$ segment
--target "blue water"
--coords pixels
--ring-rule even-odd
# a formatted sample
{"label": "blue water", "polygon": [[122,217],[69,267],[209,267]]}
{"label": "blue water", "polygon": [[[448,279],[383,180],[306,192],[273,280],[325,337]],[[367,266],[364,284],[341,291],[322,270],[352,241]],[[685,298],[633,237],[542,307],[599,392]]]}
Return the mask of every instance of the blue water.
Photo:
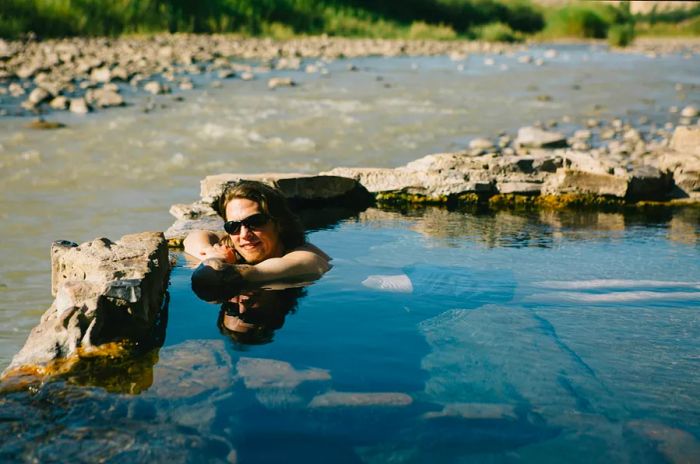
{"label": "blue water", "polygon": [[268,462],[699,462],[700,450],[700,209],[684,209],[646,214],[592,213],[477,213],[427,209],[406,214],[373,209],[310,234],[310,240],[333,256],[333,269],[319,281],[303,289],[265,291],[247,295],[260,306],[240,314],[233,303],[222,309],[249,324],[247,333],[232,335],[217,326],[222,305],[202,302],[189,289],[190,270],[181,254],[171,276],[170,301],[164,347],[120,367],[41,386],[33,394],[19,393],[0,398],[0,459],[49,461]]}

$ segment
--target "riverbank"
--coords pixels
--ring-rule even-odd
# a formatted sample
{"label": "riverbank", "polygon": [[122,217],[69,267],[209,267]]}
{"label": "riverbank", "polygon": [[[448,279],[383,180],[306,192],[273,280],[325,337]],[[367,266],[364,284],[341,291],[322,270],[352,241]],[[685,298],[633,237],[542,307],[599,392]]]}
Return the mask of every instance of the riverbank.
{"label": "riverbank", "polygon": [[[467,41],[348,39],[322,36],[280,41],[224,35],[192,35],[179,34],[109,39],[76,38],[59,40],[12,42],[0,41],[0,115],[20,116],[64,110],[84,114],[94,110],[122,106],[127,103],[124,94],[160,94],[193,89],[193,76],[213,72],[218,79],[238,78],[248,80],[266,76],[272,70],[303,70],[309,73],[326,72],[325,65],[332,60],[374,56],[426,56],[449,55],[454,61],[462,61],[472,54],[490,53],[500,55],[528,51],[528,45]],[[646,54],[651,57],[667,54],[681,54],[686,57],[700,54],[700,40],[676,40],[644,39],[626,51]],[[293,81],[278,81],[269,86],[292,85]],[[545,59],[529,60],[536,65],[544,65]],[[37,124],[36,128],[51,128],[56,126]]]}

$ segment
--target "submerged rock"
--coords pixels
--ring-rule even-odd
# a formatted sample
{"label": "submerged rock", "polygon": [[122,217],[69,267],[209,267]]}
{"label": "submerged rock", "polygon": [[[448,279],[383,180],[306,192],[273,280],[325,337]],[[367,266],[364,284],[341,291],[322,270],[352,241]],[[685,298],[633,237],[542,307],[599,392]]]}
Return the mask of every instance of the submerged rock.
{"label": "submerged rock", "polygon": [[354,407],[375,407],[379,406],[386,407],[403,407],[411,405],[413,401],[412,397],[404,393],[388,392],[375,393],[343,392],[329,392],[314,397],[309,404],[310,408]]}

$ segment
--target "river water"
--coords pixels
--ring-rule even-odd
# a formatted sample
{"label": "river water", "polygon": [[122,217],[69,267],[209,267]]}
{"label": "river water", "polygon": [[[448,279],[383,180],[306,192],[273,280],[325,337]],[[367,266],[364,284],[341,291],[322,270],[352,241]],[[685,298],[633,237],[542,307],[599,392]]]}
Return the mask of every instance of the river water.
{"label": "river water", "polygon": [[[522,125],[570,116],[572,123],[559,125],[566,132],[591,117],[607,119],[618,117],[634,122],[643,115],[656,125],[678,121],[668,107],[699,103],[700,69],[698,56],[666,55],[653,59],[643,55],[625,54],[584,46],[557,46],[558,54],[540,66],[518,62],[519,55],[472,55],[460,62],[443,57],[366,58],[320,64],[328,73],[273,72],[268,75],[290,75],[299,83],[297,87],[268,90],[265,75],[249,83],[234,78],[212,88],[213,75],[194,76],[195,90],[154,97],[133,94],[125,90],[129,106],[82,116],[53,113],[48,118],[67,124],[63,130],[39,131],[26,128],[29,118],[0,118],[0,344],[0,365],[6,365],[50,302],[49,247],[52,240],[65,239],[80,242],[103,236],[115,239],[123,234],[145,230],[165,230],[172,220],[167,211],[171,204],[197,199],[200,178],[213,173],[278,171],[312,173],[338,166],[396,166],[426,154],[464,148],[470,139],[479,136],[495,137],[501,130],[512,134]],[[545,56],[545,48],[534,48],[527,52],[536,58]]]}

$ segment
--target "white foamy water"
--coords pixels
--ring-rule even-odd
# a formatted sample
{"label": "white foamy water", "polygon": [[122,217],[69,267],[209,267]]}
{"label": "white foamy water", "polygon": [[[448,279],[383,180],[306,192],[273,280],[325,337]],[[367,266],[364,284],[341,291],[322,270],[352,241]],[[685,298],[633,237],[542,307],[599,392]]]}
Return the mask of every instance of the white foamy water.
{"label": "white foamy water", "polygon": [[[473,137],[495,137],[501,130],[514,134],[518,127],[569,115],[578,124],[591,117],[621,117],[633,120],[644,114],[660,125],[679,116],[667,113],[670,105],[700,104],[700,95],[675,91],[677,82],[688,88],[700,84],[697,56],[689,60],[675,55],[652,60],[643,56],[611,53],[581,47],[563,47],[557,57],[540,66],[519,63],[515,56],[471,56],[457,63],[447,57],[413,58],[366,58],[351,61],[360,71],[348,71],[348,61],[331,62],[328,75],[286,71],[300,84],[296,87],[268,90],[264,74],[254,81],[224,80],[220,88],[212,88],[208,76],[197,76],[195,90],[154,97],[125,93],[128,106],[83,116],[64,113],[49,114],[48,119],[66,123],[66,129],[39,132],[25,127],[30,118],[0,118],[0,292],[0,364],[6,364],[49,304],[49,250],[52,240],[65,239],[80,242],[103,236],[115,239],[124,234],[146,230],[164,230],[173,222],[167,211],[171,204],[197,200],[200,180],[207,175],[224,172],[318,172],[338,166],[397,166],[427,154],[464,149]],[[484,59],[493,59],[499,66],[483,66]],[[532,51],[534,56],[544,55],[544,49]],[[552,97],[547,101],[536,98],[542,94]]]}

